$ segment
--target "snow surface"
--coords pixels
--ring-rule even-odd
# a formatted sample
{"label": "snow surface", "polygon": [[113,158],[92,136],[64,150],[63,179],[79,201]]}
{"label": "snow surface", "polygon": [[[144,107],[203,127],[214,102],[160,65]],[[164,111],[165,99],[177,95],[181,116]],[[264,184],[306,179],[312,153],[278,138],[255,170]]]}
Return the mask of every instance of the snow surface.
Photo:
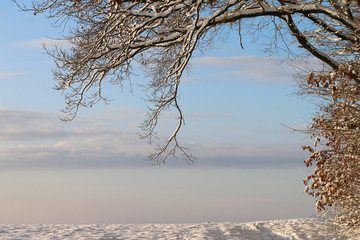
{"label": "snow surface", "polygon": [[181,240],[190,239],[203,240],[201,239],[218,240],[231,240],[233,239],[256,240],[328,240],[347,239],[356,240],[360,239],[360,231],[354,232],[347,236],[342,234],[329,222],[314,218],[301,218],[303,219],[282,220],[262,221],[246,223],[219,223],[185,224],[109,224],[75,225],[63,224],[59,225],[49,224],[28,225],[26,224],[12,224],[0,225],[0,240],[12,239],[16,240],[25,239],[63,239],[82,239],[86,240],[97,239],[105,240],[136,239],[176,239]]}

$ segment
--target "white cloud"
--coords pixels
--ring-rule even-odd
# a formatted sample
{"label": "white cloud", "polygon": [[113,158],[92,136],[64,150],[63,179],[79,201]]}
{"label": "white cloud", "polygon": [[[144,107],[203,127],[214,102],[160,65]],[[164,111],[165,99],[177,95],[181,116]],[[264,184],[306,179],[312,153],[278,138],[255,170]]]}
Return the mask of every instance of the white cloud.
{"label": "white cloud", "polygon": [[0,77],[6,78],[18,76],[25,75],[27,74],[24,72],[0,72]]}
{"label": "white cloud", "polygon": [[56,114],[35,111],[8,109],[0,109],[0,169],[35,168],[59,168],[94,167],[126,166],[149,165],[151,163],[145,163],[143,160],[148,153],[152,150],[152,147],[140,139],[136,132],[124,131],[113,125],[100,126],[97,119],[93,119],[85,121],[78,120],[72,123],[64,123],[59,120]]}
{"label": "white cloud", "polygon": [[146,165],[143,160],[150,147],[140,141],[135,133],[125,133],[119,131],[117,135],[113,134],[105,133],[94,135],[88,137],[78,136],[71,136],[64,139],[53,144],[42,142],[38,144],[34,143],[23,145],[8,146],[0,147],[0,169],[27,168],[76,168],[80,167],[84,168],[99,167],[126,166]]}
{"label": "white cloud", "polygon": [[[37,111],[6,109],[0,109],[0,170],[12,169],[71,168],[77,168],[143,166],[149,166],[153,164],[143,160],[153,151],[153,146],[149,145],[144,141],[139,139],[138,134],[132,130],[125,131],[117,126],[114,122],[102,125],[98,123],[104,119],[88,118],[85,122],[80,120],[72,123],[62,123],[55,114]],[[233,144],[215,143],[204,145],[193,143],[188,145],[193,154],[197,156],[196,166],[215,167],[269,168],[301,165],[304,155],[297,146],[274,144]],[[211,113],[204,113],[196,117],[212,117],[226,118],[231,116],[215,115]],[[115,119],[119,118],[117,111],[107,111],[107,117]],[[166,165],[183,166],[187,164],[181,161],[175,162],[170,159]],[[127,115],[133,117],[130,110]],[[136,109],[133,114],[137,116]],[[109,113],[114,112],[114,117]]]}
{"label": "white cloud", "polygon": [[[193,69],[202,68],[214,70],[220,73],[204,74],[203,79],[210,80],[226,81],[233,80],[245,80],[267,82],[288,82],[292,80],[292,77],[295,72],[295,69],[278,58],[265,58],[254,56],[244,56],[220,57],[208,56],[210,57],[205,57],[197,58],[192,60]],[[187,82],[192,80],[199,81],[199,77],[194,77],[192,78],[186,78]]]}
{"label": "white cloud", "polygon": [[216,119],[233,118],[235,117],[235,115],[229,114],[222,114],[211,112],[191,112],[185,115],[190,118],[201,118]]}
{"label": "white cloud", "polygon": [[66,40],[55,39],[47,38],[42,38],[40,39],[36,39],[23,42],[20,42],[16,43],[16,45],[24,47],[38,48],[42,48],[44,46],[49,47],[54,46],[58,46],[66,48],[70,47],[72,45]]}
{"label": "white cloud", "polygon": [[16,130],[24,129],[28,130],[32,129],[42,129],[59,128],[62,124],[58,119],[57,115],[55,114],[39,111],[31,111],[19,109],[8,109],[0,108],[0,122],[1,130],[18,129]]}
{"label": "white cloud", "polygon": [[197,165],[202,166],[227,167],[254,168],[282,168],[287,167],[302,166],[303,161],[306,157],[306,153],[302,152],[298,146],[287,144],[231,144],[214,143],[205,145],[195,144],[191,147],[196,155],[198,156],[198,161]]}
{"label": "white cloud", "polygon": [[288,155],[294,151],[293,147],[283,144],[223,144],[219,142],[214,142],[214,143],[203,145],[202,144],[201,148],[198,154],[204,157],[214,156],[214,155],[218,156],[222,156],[226,157],[231,156],[254,157],[264,157],[271,156]]}
{"label": "white cloud", "polygon": [[116,108],[108,108],[103,111],[103,114],[99,115],[98,114],[95,118],[98,120],[112,119],[113,120],[122,120],[137,119],[141,119],[145,117],[146,116],[146,112],[134,107],[118,107]]}
{"label": "white cloud", "polygon": [[250,64],[256,61],[264,61],[265,58],[258,57],[254,56],[235,56],[225,57],[205,56],[207,57],[203,57],[197,58],[191,61],[192,64],[200,65],[213,66],[217,66],[215,67],[221,66],[232,67],[237,66],[240,64]]}

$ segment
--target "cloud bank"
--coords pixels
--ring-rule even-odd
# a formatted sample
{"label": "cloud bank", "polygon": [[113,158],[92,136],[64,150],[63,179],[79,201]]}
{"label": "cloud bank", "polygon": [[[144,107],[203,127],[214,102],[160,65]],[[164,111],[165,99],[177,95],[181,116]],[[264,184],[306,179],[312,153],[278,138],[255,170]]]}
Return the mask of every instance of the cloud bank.
{"label": "cloud bank", "polygon": [[[64,123],[59,120],[56,114],[26,110],[0,109],[0,170],[33,169],[83,168],[136,167],[143,167],[152,166],[151,162],[145,161],[146,156],[153,151],[154,147],[141,140],[135,130],[124,130],[114,124],[99,124],[99,118],[89,119],[72,123]],[[253,168],[273,168],[298,166],[304,157],[297,147],[278,144],[241,144],[237,143],[229,144],[219,143],[203,144],[185,143],[197,157],[194,167],[230,167]],[[185,167],[186,163],[180,160],[174,161],[170,159],[167,166]],[[114,111],[114,119],[119,119],[119,113]],[[107,117],[112,118],[107,109]]]}

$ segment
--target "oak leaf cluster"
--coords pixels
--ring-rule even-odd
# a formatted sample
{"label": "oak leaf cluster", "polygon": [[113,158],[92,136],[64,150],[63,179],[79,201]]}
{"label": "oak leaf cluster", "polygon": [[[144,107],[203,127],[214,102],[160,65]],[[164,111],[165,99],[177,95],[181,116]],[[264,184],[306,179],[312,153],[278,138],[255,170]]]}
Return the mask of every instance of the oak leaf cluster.
{"label": "oak leaf cluster", "polygon": [[303,146],[303,149],[309,151],[310,157],[305,161],[306,167],[313,167],[312,173],[303,181],[306,186],[305,192],[314,197],[317,198],[316,207],[319,212],[323,210],[335,216],[335,220],[339,223],[353,226],[360,225],[360,152],[360,65],[358,61],[349,61],[348,63],[341,65],[337,71],[331,72],[326,74],[322,73],[316,74],[310,73],[307,80],[307,88],[308,94],[321,96],[323,100],[320,109],[309,128],[311,137],[314,141],[314,146]]}

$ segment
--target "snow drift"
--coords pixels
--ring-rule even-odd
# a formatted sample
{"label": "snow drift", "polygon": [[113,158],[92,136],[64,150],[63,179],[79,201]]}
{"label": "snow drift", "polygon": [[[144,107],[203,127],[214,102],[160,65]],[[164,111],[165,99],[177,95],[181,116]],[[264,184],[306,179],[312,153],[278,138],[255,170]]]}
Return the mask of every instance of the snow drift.
{"label": "snow drift", "polygon": [[360,231],[355,231],[344,233],[335,226],[331,222],[315,218],[301,218],[303,219],[282,220],[262,221],[246,223],[212,223],[212,222],[197,224],[111,224],[74,225],[64,224],[59,225],[49,224],[42,224],[32,225],[22,224],[0,225],[0,239],[55,239],[82,239],[86,240],[95,239],[109,240],[122,239],[176,239],[180,240],[191,239],[201,240],[204,239],[233,240],[237,239],[252,240],[331,240],[344,239],[355,240],[359,239]]}

